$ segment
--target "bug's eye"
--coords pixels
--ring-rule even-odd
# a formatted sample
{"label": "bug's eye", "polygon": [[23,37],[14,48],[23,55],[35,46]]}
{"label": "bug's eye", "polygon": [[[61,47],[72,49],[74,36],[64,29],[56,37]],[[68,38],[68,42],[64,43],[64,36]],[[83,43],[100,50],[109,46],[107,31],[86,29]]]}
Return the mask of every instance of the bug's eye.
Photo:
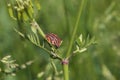
{"label": "bug's eye", "polygon": [[51,44],[57,47],[57,48],[61,46],[59,45],[61,45],[62,41],[56,34],[50,33],[48,34],[46,34],[46,40]]}

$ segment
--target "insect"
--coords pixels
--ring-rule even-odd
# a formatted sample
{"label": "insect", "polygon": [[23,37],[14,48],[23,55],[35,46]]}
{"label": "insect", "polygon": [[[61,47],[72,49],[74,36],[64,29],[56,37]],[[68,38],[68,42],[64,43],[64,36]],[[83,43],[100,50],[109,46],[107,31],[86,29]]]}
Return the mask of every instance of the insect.
{"label": "insect", "polygon": [[56,34],[52,33],[49,33],[45,35],[46,39],[49,43],[53,45],[57,48],[60,47],[60,46],[62,42],[62,41]]}

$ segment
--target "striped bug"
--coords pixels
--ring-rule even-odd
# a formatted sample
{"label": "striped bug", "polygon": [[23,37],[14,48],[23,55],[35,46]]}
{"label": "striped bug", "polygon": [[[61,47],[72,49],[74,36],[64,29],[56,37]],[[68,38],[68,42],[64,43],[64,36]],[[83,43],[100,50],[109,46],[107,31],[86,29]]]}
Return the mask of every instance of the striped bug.
{"label": "striped bug", "polygon": [[60,47],[60,46],[62,42],[62,41],[56,34],[52,33],[49,33],[45,35],[46,40],[51,44],[55,46],[56,48]]}

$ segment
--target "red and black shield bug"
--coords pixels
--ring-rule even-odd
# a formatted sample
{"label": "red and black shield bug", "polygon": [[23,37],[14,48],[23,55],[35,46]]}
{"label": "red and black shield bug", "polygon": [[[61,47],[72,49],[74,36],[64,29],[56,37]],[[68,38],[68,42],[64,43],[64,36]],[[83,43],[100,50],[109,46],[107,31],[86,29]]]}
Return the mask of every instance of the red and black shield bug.
{"label": "red and black shield bug", "polygon": [[57,35],[52,33],[49,33],[45,35],[47,41],[51,44],[58,48],[59,46],[60,48],[60,46],[62,42],[62,41]]}

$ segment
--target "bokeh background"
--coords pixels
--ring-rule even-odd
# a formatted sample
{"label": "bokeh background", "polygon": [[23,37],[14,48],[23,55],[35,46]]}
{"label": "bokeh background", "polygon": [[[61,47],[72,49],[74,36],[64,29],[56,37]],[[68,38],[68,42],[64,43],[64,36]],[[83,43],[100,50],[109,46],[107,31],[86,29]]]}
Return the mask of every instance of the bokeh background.
{"label": "bokeh background", "polygon": [[[82,14],[82,16],[79,23],[79,28],[77,31],[76,37],[77,37],[82,33],[86,37],[89,33],[90,36],[95,36],[97,41],[97,45],[94,45],[90,47],[87,51],[83,53],[73,57],[70,61],[70,67],[69,71],[70,75],[70,80],[120,80],[120,0],[87,0],[86,6],[84,8]],[[47,78],[48,79],[45,78],[50,76],[52,71],[49,61],[49,57],[45,52],[31,44],[31,43],[25,40],[22,40],[18,35],[13,29],[14,26],[17,26],[14,20],[10,18],[7,10],[6,3],[4,0],[0,0],[0,59],[6,55],[10,55],[15,59],[18,64],[23,64],[30,60],[32,60],[36,59],[36,61],[30,66],[29,66],[25,69],[21,70],[17,72],[15,77],[13,77],[10,79],[6,78],[2,78],[3,76],[0,76],[0,80],[50,80]],[[41,9],[38,13],[36,19],[39,24],[45,33],[53,32],[54,33],[60,36],[63,40],[62,46],[59,48],[64,52],[63,55],[67,51],[70,39],[73,31],[77,16],[79,5],[80,7],[81,0],[39,0],[39,1],[41,5]],[[42,72],[47,75],[45,76],[39,77],[38,73]],[[57,65],[58,69],[59,72],[61,68],[61,66]],[[0,62],[0,67],[3,66]]]}

